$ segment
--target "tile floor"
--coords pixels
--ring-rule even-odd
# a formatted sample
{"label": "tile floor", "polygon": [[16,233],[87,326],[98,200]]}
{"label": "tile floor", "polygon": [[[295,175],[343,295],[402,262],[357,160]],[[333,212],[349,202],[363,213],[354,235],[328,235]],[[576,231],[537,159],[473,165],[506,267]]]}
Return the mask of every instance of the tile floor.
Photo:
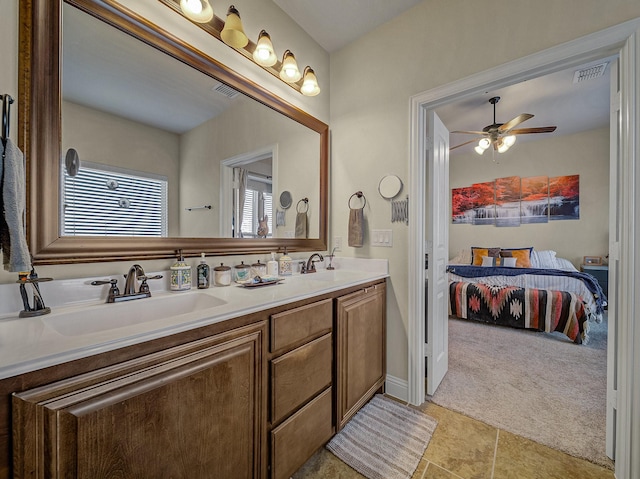
{"label": "tile floor", "polygon": [[[426,401],[421,409],[438,421],[438,426],[412,479],[614,479],[613,471],[563,453],[483,423]],[[292,477],[296,479],[360,479],[364,477],[322,448]]]}

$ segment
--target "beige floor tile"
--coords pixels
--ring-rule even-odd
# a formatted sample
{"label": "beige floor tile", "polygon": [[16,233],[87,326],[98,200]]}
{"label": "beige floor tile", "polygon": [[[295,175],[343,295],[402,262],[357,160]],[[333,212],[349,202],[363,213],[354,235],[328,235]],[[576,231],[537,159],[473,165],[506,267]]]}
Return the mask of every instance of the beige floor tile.
{"label": "beige floor tile", "polygon": [[576,458],[505,431],[500,430],[495,464],[494,479],[614,479],[613,471],[601,467],[592,463]]}
{"label": "beige floor tile", "polygon": [[347,465],[330,452],[324,448],[320,448],[293,476],[294,479],[367,479]]}
{"label": "beige floor tile", "polygon": [[429,463],[424,476],[420,479],[460,479],[460,477],[432,463]]}
{"label": "beige floor tile", "polygon": [[446,409],[431,403],[426,403],[420,408],[438,421],[438,425],[426,451],[424,457],[430,462],[465,479],[491,479],[492,466],[494,457],[497,429],[458,413]]}

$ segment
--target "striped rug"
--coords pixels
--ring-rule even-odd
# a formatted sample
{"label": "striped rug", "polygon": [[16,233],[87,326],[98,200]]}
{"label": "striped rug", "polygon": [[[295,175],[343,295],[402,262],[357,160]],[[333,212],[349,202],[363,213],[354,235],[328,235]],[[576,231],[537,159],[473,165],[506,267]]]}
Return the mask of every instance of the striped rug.
{"label": "striped rug", "polygon": [[351,467],[369,479],[410,479],[419,464],[438,422],[426,414],[378,394],[353,417],[347,424],[327,445],[327,449]]}

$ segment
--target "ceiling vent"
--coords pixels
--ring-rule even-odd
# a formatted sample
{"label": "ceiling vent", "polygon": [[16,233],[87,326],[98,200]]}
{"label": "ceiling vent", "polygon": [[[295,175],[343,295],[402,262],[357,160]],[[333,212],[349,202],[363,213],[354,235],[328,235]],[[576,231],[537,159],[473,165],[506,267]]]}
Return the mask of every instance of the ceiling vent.
{"label": "ceiling vent", "polygon": [[573,83],[576,84],[585,81],[597,78],[603,76],[607,66],[609,62],[605,62],[600,64],[596,65],[580,70],[574,72]]}
{"label": "ceiling vent", "polygon": [[212,88],[212,90],[221,94],[225,96],[230,99],[233,99],[240,94],[239,92],[225,84],[221,83],[218,84],[218,85]]}

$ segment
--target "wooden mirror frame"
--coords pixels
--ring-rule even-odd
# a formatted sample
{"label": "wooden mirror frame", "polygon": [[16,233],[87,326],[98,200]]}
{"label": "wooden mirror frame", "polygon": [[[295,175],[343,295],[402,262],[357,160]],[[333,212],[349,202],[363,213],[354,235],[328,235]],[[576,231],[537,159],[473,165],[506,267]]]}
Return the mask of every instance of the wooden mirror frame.
{"label": "wooden mirror frame", "polygon": [[[322,122],[263,88],[113,0],[20,0],[20,36],[18,118],[18,143],[25,155],[27,172],[27,234],[29,246],[35,264],[55,264],[146,259],[173,258],[177,249],[182,249],[186,256],[196,256],[203,252],[212,255],[267,253],[285,249],[289,251],[325,251],[327,246],[328,202],[328,125]],[[79,237],[59,235],[59,163],[61,156],[61,49],[62,5],[63,1],[133,36],[159,50],[226,84],[318,133],[320,137],[320,172],[319,239],[276,238],[258,239],[216,238],[191,238]]]}

